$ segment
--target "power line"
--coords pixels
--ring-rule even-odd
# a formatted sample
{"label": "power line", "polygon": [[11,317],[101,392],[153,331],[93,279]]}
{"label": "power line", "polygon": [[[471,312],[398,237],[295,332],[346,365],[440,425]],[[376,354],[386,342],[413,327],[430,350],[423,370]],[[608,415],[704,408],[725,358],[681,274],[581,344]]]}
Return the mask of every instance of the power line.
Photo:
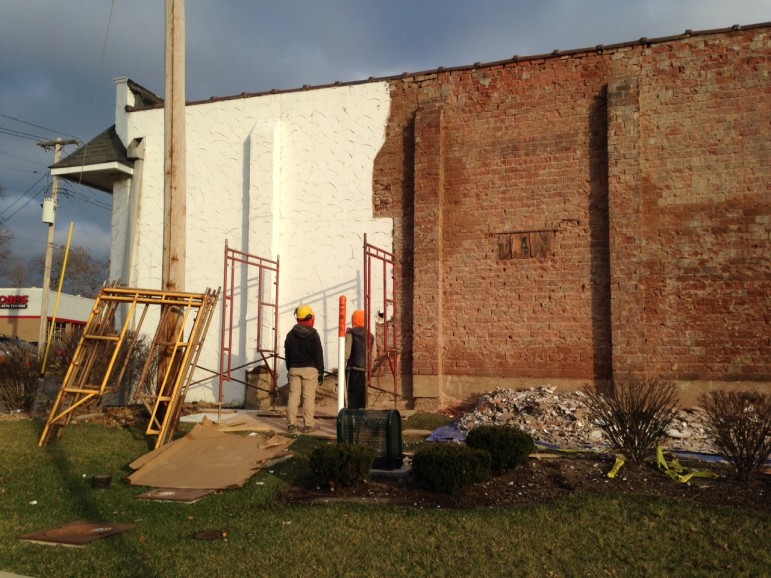
{"label": "power line", "polygon": [[34,170],[28,169],[20,169],[15,167],[11,167],[5,166],[0,165],[0,169],[6,170],[10,170],[29,173],[38,174],[48,174],[41,171]]}
{"label": "power line", "polygon": [[21,160],[34,164],[38,165],[45,164],[39,161],[35,161],[4,151],[0,150],[0,154],[1,154],[15,158]]}
{"label": "power line", "polygon": [[55,134],[59,134],[73,137],[79,140],[81,140],[74,135],[55,130],[39,125],[26,121],[4,114],[0,113],[0,117],[2,117],[31,126],[45,130]]}
{"label": "power line", "polygon": [[[29,180],[21,181],[10,180],[4,177],[0,183],[0,187],[6,189],[10,186],[18,187],[19,188],[28,186]],[[42,172],[38,174],[43,174]]]}
{"label": "power line", "polygon": [[0,127],[0,133],[20,138],[23,138],[31,140],[38,140],[45,139],[45,137],[11,129],[4,127]]}
{"label": "power line", "polygon": [[[92,206],[103,211],[103,215],[98,215],[88,209],[87,206],[82,208],[97,220],[102,219],[104,213],[111,214],[112,209],[111,205],[89,197],[84,194],[73,190],[65,185],[62,189],[62,193],[67,199],[87,205]],[[27,200],[12,213],[4,219],[0,220],[0,224],[8,221],[30,203],[37,198],[40,193],[44,193],[48,188],[48,182],[45,187],[41,189],[31,197],[27,198]],[[47,174],[43,174],[36,182],[4,209],[0,213],[0,217],[2,217],[24,198]],[[66,183],[70,185],[75,183]]]}
{"label": "power line", "polygon": [[[103,261],[92,256],[85,247],[78,245],[72,245],[69,250],[78,249],[83,249],[81,254],[93,262],[103,266],[108,266],[110,261]],[[12,240],[39,245],[47,245],[47,241],[39,239],[35,240],[16,236],[17,235],[9,234],[2,237]],[[67,245],[58,244],[54,243],[54,248],[59,249],[65,249]]]}
{"label": "power line", "polygon": [[[47,175],[41,175],[41,177],[23,193],[12,203],[2,211],[0,211],[0,218],[8,211],[35,187]],[[15,211],[10,215],[0,222],[1,223],[7,222],[10,218],[14,216],[30,202],[36,198],[37,192],[36,195],[32,196]],[[48,186],[46,183],[46,188]]]}
{"label": "power line", "polygon": [[[66,181],[63,183],[59,183],[66,197],[79,202],[80,201],[112,212],[112,204],[88,195],[88,190],[78,183]],[[68,193],[73,196],[67,196]]]}

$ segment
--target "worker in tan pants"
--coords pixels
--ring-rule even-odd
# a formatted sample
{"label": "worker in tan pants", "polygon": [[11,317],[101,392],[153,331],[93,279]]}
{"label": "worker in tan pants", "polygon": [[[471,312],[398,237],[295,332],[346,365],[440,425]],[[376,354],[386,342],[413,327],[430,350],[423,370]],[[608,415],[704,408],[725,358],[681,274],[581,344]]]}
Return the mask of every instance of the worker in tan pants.
{"label": "worker in tan pants", "polygon": [[297,432],[297,414],[302,396],[304,428],[302,433],[310,433],[319,429],[314,420],[316,387],[323,382],[324,362],[320,336],[313,326],[315,321],[315,314],[309,305],[302,305],[295,310],[295,316],[297,323],[287,335],[285,341],[285,357],[288,371],[289,387],[289,395],[287,411],[287,432],[292,433]]}

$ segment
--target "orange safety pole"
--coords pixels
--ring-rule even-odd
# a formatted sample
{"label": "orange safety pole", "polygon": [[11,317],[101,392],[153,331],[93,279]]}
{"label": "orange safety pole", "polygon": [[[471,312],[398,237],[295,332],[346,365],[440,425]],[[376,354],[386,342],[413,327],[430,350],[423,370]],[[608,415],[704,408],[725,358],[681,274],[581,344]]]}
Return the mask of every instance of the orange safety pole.
{"label": "orange safety pole", "polygon": [[347,300],[345,296],[340,296],[339,301],[339,344],[338,367],[338,414],[345,406],[345,360],[346,317],[346,304]]}

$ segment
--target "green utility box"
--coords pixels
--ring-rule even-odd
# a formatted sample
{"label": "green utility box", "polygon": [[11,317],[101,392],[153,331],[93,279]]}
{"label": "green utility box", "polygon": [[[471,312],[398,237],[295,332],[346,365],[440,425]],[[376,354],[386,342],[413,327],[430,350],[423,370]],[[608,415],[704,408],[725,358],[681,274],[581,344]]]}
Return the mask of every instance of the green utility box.
{"label": "green utility box", "polygon": [[401,467],[403,462],[402,430],[401,417],[398,410],[353,409],[345,408],[339,411],[337,422],[337,442],[369,446],[376,450],[376,454],[373,467],[379,469],[393,470]]}

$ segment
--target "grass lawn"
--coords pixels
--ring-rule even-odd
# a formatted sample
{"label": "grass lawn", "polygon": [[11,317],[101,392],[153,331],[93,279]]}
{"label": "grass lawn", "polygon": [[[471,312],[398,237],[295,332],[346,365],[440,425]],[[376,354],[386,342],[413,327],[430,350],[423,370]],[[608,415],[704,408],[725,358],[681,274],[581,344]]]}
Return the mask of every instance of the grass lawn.
{"label": "grass lawn", "polygon": [[[457,511],[346,504],[293,506],[276,501],[276,493],[295,477],[308,473],[303,455],[318,441],[302,437],[291,447],[299,456],[253,476],[243,488],[211,495],[193,504],[163,503],[132,499],[149,488],[130,486],[121,481],[129,472],[126,465],[149,450],[142,432],[77,423],[66,428],[62,439],[43,448],[36,447],[43,423],[24,420],[0,420],[0,570],[36,577],[104,577],[361,576],[764,576],[771,567],[769,517],[759,513],[703,506],[691,502],[621,496],[574,497],[553,503],[502,510]],[[134,524],[133,530],[78,548],[33,544],[18,540],[18,535],[78,520]],[[203,541],[192,538],[199,531],[213,529],[228,531],[228,540]],[[91,489],[90,481],[93,474],[111,474],[114,482],[109,489]]]}

